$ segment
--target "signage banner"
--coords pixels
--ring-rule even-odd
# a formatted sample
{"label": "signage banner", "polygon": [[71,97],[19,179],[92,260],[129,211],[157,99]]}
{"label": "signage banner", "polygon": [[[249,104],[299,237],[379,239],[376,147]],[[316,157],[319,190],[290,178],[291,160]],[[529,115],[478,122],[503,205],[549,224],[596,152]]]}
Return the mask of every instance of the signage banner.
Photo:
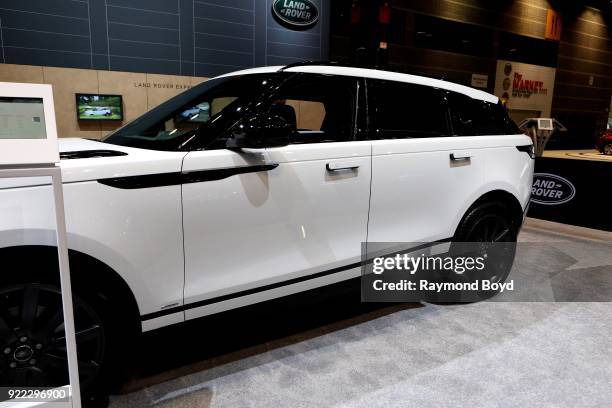
{"label": "signage banner", "polygon": [[272,12],[277,21],[286,27],[299,30],[313,26],[318,20],[319,16],[319,12],[315,3],[309,0],[273,0],[272,7]]}
{"label": "signage banner", "polygon": [[547,67],[516,62],[504,60],[498,60],[497,65],[495,81],[495,95],[499,97],[508,109],[515,110],[540,111],[542,117],[550,117],[556,69]]}
{"label": "signage banner", "polygon": [[542,157],[536,159],[530,207],[527,216],[602,230],[612,231],[612,222],[609,216],[609,202],[602,198],[602,192],[606,187],[612,184],[612,163],[603,161],[580,160]]}
{"label": "signage banner", "polygon": [[481,88],[487,88],[488,84],[488,75],[482,74],[477,74],[473,73],[471,79],[471,85],[472,87]]}
{"label": "signage banner", "polygon": [[561,35],[562,19],[561,15],[556,11],[548,8],[547,13],[547,18],[545,34],[545,38],[549,40],[560,41]]}

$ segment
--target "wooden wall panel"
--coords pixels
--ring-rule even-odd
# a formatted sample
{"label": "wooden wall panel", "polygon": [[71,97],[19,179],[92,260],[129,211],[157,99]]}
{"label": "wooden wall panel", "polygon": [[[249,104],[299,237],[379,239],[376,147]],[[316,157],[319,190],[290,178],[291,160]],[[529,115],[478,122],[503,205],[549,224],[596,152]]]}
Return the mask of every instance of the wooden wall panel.
{"label": "wooden wall panel", "polygon": [[207,78],[203,77],[190,77],[190,82],[192,87],[197,85],[207,80]]}
{"label": "wooden wall panel", "polygon": [[559,55],[561,56],[574,57],[589,61],[598,62],[612,66],[612,52],[585,46],[580,46],[565,42],[562,42],[559,47]]}
{"label": "wooden wall panel", "polygon": [[191,77],[183,77],[170,75],[154,74],[146,74],[146,81],[151,85],[147,88],[148,100],[148,109],[152,109],[168,99],[190,88],[192,83]]}
{"label": "wooden wall panel", "polygon": [[576,72],[580,72],[592,75],[597,75],[605,77],[609,77],[612,70],[612,65],[601,62],[595,62],[591,60],[583,59],[574,55],[570,56],[564,55],[558,55],[558,68]]}
{"label": "wooden wall panel", "polygon": [[[42,83],[50,83],[53,87],[58,133],[59,137],[73,137],[100,138],[169,98],[207,79],[203,77],[178,76],[99,70],[47,67],[22,65],[0,64],[0,81],[9,82]],[[118,94],[123,95],[124,121],[78,121],[76,117],[76,106],[75,93],[87,93]]]}
{"label": "wooden wall panel", "polygon": [[605,127],[609,113],[612,90],[612,46],[611,29],[600,11],[589,7],[573,9],[564,15],[563,29],[559,49],[557,72],[557,81],[553,101],[553,115],[570,122],[570,131],[567,137],[574,146],[589,146]]}
{"label": "wooden wall panel", "polygon": [[610,93],[609,89],[584,85],[578,85],[570,83],[564,83],[556,82],[554,90],[556,96],[560,96],[582,98],[592,98],[607,102],[610,102]]}
{"label": "wooden wall panel", "polygon": [[[391,4],[394,17],[402,19],[404,36],[395,34],[394,39],[400,44],[390,43],[388,49],[388,69],[433,76],[469,85],[472,73],[489,74],[489,92],[493,89],[496,59],[512,59],[500,57],[505,32],[544,40],[547,13],[550,8],[559,12],[562,18],[561,38],[556,55],[554,49],[550,63],[557,68],[552,107],[552,115],[571,123],[573,136],[579,145],[592,146],[592,139],[605,127],[610,109],[610,96],[612,92],[612,16],[594,8],[586,6],[584,1],[542,0],[439,0],[423,1],[417,0],[393,0]],[[464,54],[414,47],[414,18],[420,14],[472,25],[493,31],[492,50],[487,57],[475,57]],[[341,61],[350,61],[354,35],[333,29],[334,34],[330,42],[332,58]],[[370,31],[375,32],[374,28],[363,28]],[[370,21],[376,21],[375,15]]]}
{"label": "wooden wall panel", "polygon": [[422,1],[416,0],[397,0],[393,2],[393,7],[398,9],[425,14],[456,21],[498,29],[538,38],[544,38],[546,15],[545,1],[533,2],[486,1],[448,0]]}
{"label": "wooden wall panel", "polygon": [[[146,81],[146,74],[138,73],[107,71],[98,71],[98,86],[100,94],[119,94],[123,96],[124,118],[123,123],[126,123],[134,119],[148,109],[147,104],[147,92],[146,88],[138,87],[138,84]],[[100,121],[101,135],[106,134],[117,127],[118,123]]]}
{"label": "wooden wall panel", "polygon": [[44,83],[53,85],[53,90],[58,136],[64,137],[100,138],[102,135],[99,121],[77,121],[76,116],[76,104],[75,93],[99,93],[98,78],[98,71],[81,69],[47,67],[43,67]]}
{"label": "wooden wall panel", "polygon": [[556,82],[560,83],[586,87],[592,89],[603,88],[609,92],[612,87],[612,77],[608,76],[597,76],[593,75],[593,85],[589,85],[590,74],[583,72],[576,72],[557,68]]}
{"label": "wooden wall panel", "polygon": [[7,82],[34,83],[43,83],[43,67],[37,66],[29,66],[9,64],[3,64],[0,68],[0,81]]}

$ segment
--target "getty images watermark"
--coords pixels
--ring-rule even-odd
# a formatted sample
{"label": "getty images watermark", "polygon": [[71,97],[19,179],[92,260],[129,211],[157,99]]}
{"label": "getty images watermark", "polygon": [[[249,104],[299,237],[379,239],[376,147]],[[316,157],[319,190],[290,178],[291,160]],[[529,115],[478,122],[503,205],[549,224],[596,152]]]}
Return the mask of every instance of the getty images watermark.
{"label": "getty images watermark", "polygon": [[[362,301],[367,302],[472,302],[484,300],[501,301],[612,301],[612,243],[599,245],[588,242],[587,249],[597,252],[598,256],[587,256],[586,263],[578,261],[571,254],[584,252],[584,244],[564,242],[550,243],[459,243],[442,242],[420,243],[370,243],[362,245],[362,268],[361,287]],[[591,280],[580,281],[580,276],[592,276]]]}

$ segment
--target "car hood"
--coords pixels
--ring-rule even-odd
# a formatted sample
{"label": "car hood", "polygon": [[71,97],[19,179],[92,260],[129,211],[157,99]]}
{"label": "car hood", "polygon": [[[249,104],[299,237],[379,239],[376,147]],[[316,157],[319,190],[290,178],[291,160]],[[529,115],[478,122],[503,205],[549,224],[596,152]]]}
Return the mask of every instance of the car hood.
{"label": "car hood", "polygon": [[[103,179],[153,174],[180,172],[183,159],[187,152],[170,152],[141,149],[110,144],[98,141],[78,138],[63,138],[58,141],[61,160],[62,178],[64,183],[87,182]],[[34,185],[49,184],[48,178],[25,178],[21,179],[0,179],[0,189],[6,188],[30,186]]]}

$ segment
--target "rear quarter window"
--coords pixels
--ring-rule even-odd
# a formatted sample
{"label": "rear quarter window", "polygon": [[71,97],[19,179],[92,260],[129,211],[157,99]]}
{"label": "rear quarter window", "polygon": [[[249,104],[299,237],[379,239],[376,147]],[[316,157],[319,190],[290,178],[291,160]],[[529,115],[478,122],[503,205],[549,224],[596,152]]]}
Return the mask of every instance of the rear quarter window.
{"label": "rear quarter window", "polygon": [[468,97],[464,95],[454,93],[450,93],[446,96],[449,103],[449,111],[454,135],[461,136],[490,135],[494,135],[517,134],[521,133],[517,126],[508,115],[506,110],[501,103],[492,103]]}

